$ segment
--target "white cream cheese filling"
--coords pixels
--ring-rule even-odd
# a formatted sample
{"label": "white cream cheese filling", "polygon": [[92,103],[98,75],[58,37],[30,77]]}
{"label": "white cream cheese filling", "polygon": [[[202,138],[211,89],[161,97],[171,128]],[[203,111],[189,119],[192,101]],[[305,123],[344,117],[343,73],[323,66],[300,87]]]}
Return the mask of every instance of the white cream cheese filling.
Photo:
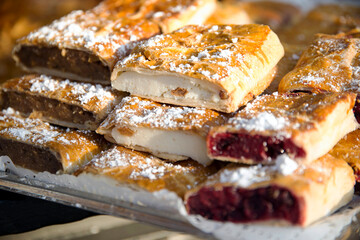
{"label": "white cream cheese filling", "polygon": [[134,149],[141,149],[160,157],[175,155],[179,159],[183,159],[188,157],[204,165],[209,165],[212,161],[207,155],[206,138],[198,135],[182,131],[168,131],[157,129],[142,128],[130,129],[134,132],[131,136],[127,135],[122,135],[116,128],[112,128],[111,135],[117,144]]}
{"label": "white cream cheese filling", "polygon": [[[115,80],[112,81],[112,87],[117,90],[129,92],[134,95],[154,100],[172,104],[195,106],[205,105],[206,106],[212,103],[217,104],[225,101],[219,97],[220,88],[213,84],[193,78],[188,78],[179,76],[176,74],[161,74],[159,73],[155,74],[140,72],[130,71],[128,72],[124,72],[118,75]],[[185,92],[183,96],[175,94],[174,93],[177,89],[181,89]]]}

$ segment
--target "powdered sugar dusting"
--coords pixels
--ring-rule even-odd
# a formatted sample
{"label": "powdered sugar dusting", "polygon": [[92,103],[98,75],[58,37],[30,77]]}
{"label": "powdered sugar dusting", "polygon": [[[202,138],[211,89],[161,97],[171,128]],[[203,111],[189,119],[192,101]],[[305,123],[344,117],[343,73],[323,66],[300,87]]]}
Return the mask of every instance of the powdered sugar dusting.
{"label": "powdered sugar dusting", "polygon": [[[170,71],[192,77],[217,81],[225,81],[231,73],[239,71],[243,73],[245,81],[255,76],[251,66],[255,63],[246,63],[248,58],[243,56],[252,55],[259,59],[259,64],[268,60],[268,58],[261,53],[261,48],[265,41],[270,30],[267,26],[253,25],[233,25],[229,26],[223,25],[204,26],[200,25],[189,25],[170,33],[156,36],[144,41],[133,50],[131,55],[119,61],[115,67],[115,71],[128,70],[134,68],[146,68],[159,71]],[[261,36],[254,38],[252,31],[261,32]],[[185,38],[189,41],[184,40]]]}
{"label": "powdered sugar dusting", "polygon": [[237,128],[240,129],[244,129],[248,131],[265,131],[269,130],[274,131],[280,130],[286,127],[288,124],[287,120],[283,117],[277,117],[272,114],[273,113],[265,112],[260,112],[259,114],[252,118],[246,118],[236,117],[229,119],[229,123],[233,125]]}
{"label": "powdered sugar dusting", "polygon": [[224,120],[223,115],[211,110],[203,108],[180,107],[157,103],[149,100],[131,96],[123,98],[121,102],[109,116],[108,119],[103,122],[102,127],[106,126],[109,120],[109,124],[113,124],[131,126],[143,126],[166,129],[180,129],[185,130],[206,128],[208,124],[219,122]]}
{"label": "powdered sugar dusting", "polygon": [[175,165],[170,163],[165,162],[155,157],[150,155],[137,152],[132,150],[117,146],[115,146],[108,150],[103,152],[98,155],[94,157],[90,164],[94,165],[94,167],[98,168],[113,169],[119,169],[116,171],[123,171],[128,172],[124,169],[130,169],[130,172],[127,173],[130,179],[144,179],[155,180],[163,177],[167,173],[180,171],[183,172],[187,170],[186,168],[179,165]]}
{"label": "powdered sugar dusting", "polygon": [[[34,78],[29,81],[31,84],[29,91],[36,93],[54,93],[58,91],[67,91],[68,96],[70,93],[74,99],[78,101],[82,104],[87,104],[91,101],[105,101],[112,100],[116,97],[112,91],[110,86],[103,86],[99,84],[94,85],[89,83],[73,82],[67,79],[63,80],[55,79],[49,76],[41,75],[41,76]],[[25,79],[22,81],[26,81]]]}
{"label": "powdered sugar dusting", "polygon": [[271,166],[264,166],[260,164],[255,166],[245,167],[241,167],[229,169],[225,169],[220,175],[220,182],[225,183],[236,183],[240,187],[248,187],[255,183],[266,181],[270,180],[273,176],[280,175],[285,176],[293,174],[299,167],[298,163],[291,159],[286,154],[282,154],[277,157],[275,165]]}
{"label": "powdered sugar dusting", "polygon": [[[29,143],[42,146],[43,145],[49,145],[53,144],[65,146],[71,146],[82,143],[86,144],[95,143],[94,138],[85,136],[90,131],[85,131],[66,129],[56,127],[49,124],[38,119],[24,118],[20,117],[16,112],[10,109],[5,110],[7,111],[2,111],[0,115],[0,135],[8,138],[17,140],[17,141]],[[84,136],[80,133],[84,133]]]}

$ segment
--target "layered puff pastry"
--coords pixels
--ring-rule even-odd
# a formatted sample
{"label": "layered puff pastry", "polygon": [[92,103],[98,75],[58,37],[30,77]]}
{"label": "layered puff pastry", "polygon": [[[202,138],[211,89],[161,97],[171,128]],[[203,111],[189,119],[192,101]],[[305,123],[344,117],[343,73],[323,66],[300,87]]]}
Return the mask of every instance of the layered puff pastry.
{"label": "layered puff pastry", "polygon": [[82,81],[95,83],[110,84],[110,73],[117,57],[126,54],[133,42],[164,32],[172,31],[188,24],[201,24],[210,16],[215,8],[215,0],[177,0],[173,1],[161,0],[148,1],[120,0],[105,0],[93,9],[86,11],[75,11],[60,19],[31,33],[25,37],[19,40],[13,51],[13,56],[15,60],[24,70]]}
{"label": "layered puff pastry", "polygon": [[206,136],[210,128],[225,122],[226,116],[212,110],[203,108],[195,108],[174,106],[162,104],[145,99],[133,96],[123,98],[121,102],[109,115],[97,130],[97,133],[104,135],[107,140],[124,146],[130,148],[151,153],[156,156],[173,161],[184,160],[190,158],[204,165],[208,165],[213,161],[207,156],[206,141]]}
{"label": "layered puff pastry", "polygon": [[38,119],[22,118],[17,112],[10,108],[0,112],[0,156],[8,155],[14,164],[31,170],[40,172],[47,171],[51,173],[72,173],[80,166],[90,160],[101,151],[106,148],[108,144],[102,136],[98,135],[91,131],[66,129],[53,126]]}
{"label": "layered puff pastry", "polygon": [[251,24],[249,25],[226,25],[186,26],[174,32],[153,37],[136,46],[130,55],[120,60],[116,65],[112,74],[112,87],[121,91],[126,91],[134,95],[160,102],[184,106],[201,107],[218,110],[224,112],[232,112],[237,110],[240,106],[245,104],[255,96],[263,92],[273,79],[275,66],[283,55],[283,48],[277,36],[268,26]]}
{"label": "layered puff pastry", "polygon": [[165,189],[176,193],[178,196],[183,197],[186,192],[206,180],[209,175],[214,174],[217,170],[217,166],[213,165],[205,167],[195,162],[190,160],[173,163],[166,162],[149,154],[139,152],[119,146],[114,146],[97,155],[87,164],[76,172],[75,175],[86,174],[92,174],[98,176],[104,176],[113,180],[120,185],[125,185],[135,189],[142,189],[151,192],[159,191]]}
{"label": "layered puff pastry", "polygon": [[1,107],[6,108],[10,107],[20,112],[27,117],[32,116],[57,125],[81,129],[96,130],[100,124],[105,118],[115,105],[119,103],[123,97],[128,94],[112,90],[110,86],[103,86],[99,84],[82,83],[43,75],[27,75],[22,77],[9,80],[0,86],[1,102]]}
{"label": "layered puff pastry", "polygon": [[263,95],[247,105],[246,107],[238,112],[223,125],[211,129],[208,135],[207,140],[208,155],[213,159],[251,164],[261,163],[266,164],[273,164],[281,154],[286,154],[296,161],[310,162],[320,157],[325,154],[343,137],[348,133],[358,128],[358,124],[355,118],[352,110],[355,101],[356,95],[352,93],[338,93],[310,94],[300,93],[286,94],[280,95],[276,93],[270,95]]}
{"label": "layered puff pastry", "polygon": [[227,221],[240,223],[268,222],[273,224],[306,226],[319,219],[330,214],[351,201],[353,194],[353,189],[355,181],[352,170],[345,161],[333,157],[327,154],[310,164],[298,164],[289,158],[285,157],[275,166],[253,166],[247,167],[234,164],[229,165],[210,178],[203,184],[186,194],[185,198],[187,210],[191,214],[197,214],[209,219],[220,221]]}
{"label": "layered puff pastry", "polygon": [[339,141],[329,153],[331,155],[337,158],[343,159],[353,168],[355,176],[357,182],[360,182],[360,130],[356,130],[352,132],[351,132]]}
{"label": "layered puff pastry", "polygon": [[[295,68],[283,77],[279,85],[279,92],[299,92],[297,91],[318,93],[319,92],[351,92],[360,93],[359,87],[360,75],[360,39],[351,37],[357,34],[357,30],[351,32],[333,35],[318,34],[316,38],[313,42],[302,54]],[[357,120],[360,121],[360,107],[358,99],[354,109]]]}

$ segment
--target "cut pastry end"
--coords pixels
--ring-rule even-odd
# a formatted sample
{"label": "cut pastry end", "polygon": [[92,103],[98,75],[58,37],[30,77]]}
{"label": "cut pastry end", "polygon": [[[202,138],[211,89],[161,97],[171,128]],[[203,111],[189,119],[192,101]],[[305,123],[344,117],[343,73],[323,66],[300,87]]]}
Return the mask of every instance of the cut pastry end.
{"label": "cut pastry end", "polygon": [[304,218],[303,212],[304,204],[304,200],[292,193],[289,189],[274,185],[253,189],[247,189],[230,186],[220,188],[210,187],[204,187],[187,199],[186,206],[190,214],[198,214],[206,218],[223,222],[228,221],[238,223],[256,222],[274,220],[282,220],[294,225],[301,225]]}
{"label": "cut pastry end", "polygon": [[[209,132],[207,139],[208,154],[210,158],[219,160],[252,164],[262,163],[267,164],[273,163],[278,156],[285,153],[296,161],[310,162],[324,155],[343,137],[348,133],[356,130],[359,126],[351,109],[354,103],[355,95],[346,93],[342,94],[315,95],[320,99],[311,101],[312,95],[301,95],[288,98],[284,95],[263,96],[238,113],[238,115],[231,119],[227,125],[216,127]],[[274,112],[277,107],[278,113],[284,112],[280,104],[286,105],[291,111],[291,116],[283,116],[278,118],[266,111],[266,106],[270,106]],[[257,116],[244,116],[249,112],[257,112],[250,107],[259,106],[263,108]],[[307,106],[313,104],[312,110]],[[325,101],[329,106],[324,106]],[[267,131],[260,128],[268,128]],[[288,102],[292,98],[292,103]],[[313,115],[309,114],[313,111]]]}
{"label": "cut pastry end", "polygon": [[72,49],[52,47],[47,47],[35,45],[26,45],[18,44],[13,51],[13,56],[18,65],[23,69],[29,72],[36,72],[40,74],[46,74],[85,82],[98,83],[106,85],[110,85],[110,69],[108,65],[104,63],[103,59],[91,52]]}
{"label": "cut pastry end", "polygon": [[[164,103],[184,106],[199,107],[203,107],[229,113],[236,111],[241,106],[250,100],[259,93],[255,92],[244,91],[240,88],[234,90],[237,99],[232,99],[232,97],[227,94],[227,91],[216,84],[199,79],[187,77],[179,74],[139,70],[137,71],[131,71],[120,73],[122,74],[113,73],[112,80],[112,88],[119,90],[129,92],[133,95],[142,97]],[[273,68],[270,73],[266,75],[262,84],[266,85],[264,89],[269,85],[277,69]]]}
{"label": "cut pastry end", "polygon": [[253,135],[245,133],[240,133],[222,132],[209,135],[207,143],[209,156],[214,159],[231,161],[236,162],[240,159],[245,163],[255,164],[258,163],[271,163],[279,156],[285,153],[290,156],[292,156],[296,159],[305,157],[306,153],[304,149],[296,145],[291,138],[280,136],[273,136]]}
{"label": "cut pastry end", "polygon": [[[213,161],[207,156],[206,149],[206,138],[198,135],[182,131],[169,131],[151,128],[144,128],[128,129],[125,131],[113,127],[111,133],[105,135],[108,140],[112,140],[114,143],[128,147],[137,150],[149,152],[158,157],[174,161],[183,160],[190,158],[195,160],[205,166],[209,165]],[[107,137],[110,134],[112,136]]]}
{"label": "cut pastry end", "polygon": [[247,166],[235,164],[229,164],[213,175],[205,182],[195,189],[189,191],[185,197],[186,210],[191,214],[199,214],[205,218],[220,221],[228,221],[238,223],[249,223],[258,222],[274,224],[306,226],[323,217],[330,214],[351,201],[353,195],[355,179],[351,167],[341,159],[335,158],[327,154],[309,164],[295,164],[290,158],[280,158],[276,165],[268,166]]}

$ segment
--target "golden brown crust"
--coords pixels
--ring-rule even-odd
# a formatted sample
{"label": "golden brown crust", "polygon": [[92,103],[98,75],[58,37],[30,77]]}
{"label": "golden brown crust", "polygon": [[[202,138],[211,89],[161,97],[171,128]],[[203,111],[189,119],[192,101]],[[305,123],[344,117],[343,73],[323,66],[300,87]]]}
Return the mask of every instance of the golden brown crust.
{"label": "golden brown crust", "polygon": [[[44,75],[27,75],[20,78],[16,78],[9,80],[1,85],[2,96],[11,94],[19,96],[14,99],[3,99],[3,107],[11,107],[21,111],[21,109],[31,110],[22,114],[26,115],[35,114],[41,118],[50,122],[68,127],[77,127],[81,129],[89,129],[94,130],[98,127],[100,123],[112,109],[126,94],[118,91],[114,91],[109,87],[87,83],[81,83],[52,77]],[[79,122],[73,122],[65,113],[71,111],[70,115],[75,113],[75,105],[77,108],[80,116],[82,111],[87,113],[79,120]],[[42,103],[36,101],[42,101],[52,105],[50,108],[44,107]],[[32,96],[39,100],[25,101],[32,99]],[[55,115],[50,112],[61,113]]]}
{"label": "golden brown crust", "polygon": [[[36,149],[42,149],[51,153],[55,156],[61,167],[55,171],[62,171],[66,173],[71,173],[83,164],[92,159],[93,156],[97,154],[108,145],[107,144],[102,137],[93,132],[58,128],[50,125],[37,119],[23,118],[18,115],[14,115],[13,110],[9,110],[1,112],[0,119],[0,135],[2,140],[8,140],[8,142],[22,143],[31,147],[34,148],[34,153]],[[36,159],[44,156],[40,154],[32,156],[33,152],[31,150],[26,153],[34,158],[29,160],[32,162],[22,163],[24,166],[30,169],[37,169],[36,162],[46,162],[48,159]],[[4,144],[2,154],[12,156],[12,152],[6,152],[6,147]],[[15,165],[18,162],[23,162],[21,158],[26,156],[19,156],[19,159],[12,159]],[[50,171],[46,169],[47,165],[45,164],[45,169],[41,169],[44,171]],[[19,149],[17,150],[20,152],[23,150]]]}
{"label": "golden brown crust", "polygon": [[[226,100],[220,103],[216,110],[231,112],[237,110],[239,106],[244,105],[249,99],[245,97],[250,93],[258,93],[263,91],[264,84],[259,84],[273,69],[283,55],[283,49],[275,33],[272,32],[268,26],[251,24],[244,25],[187,26],[172,33],[153,37],[136,47],[129,56],[119,61],[116,65],[112,74],[112,85],[116,88],[123,72],[144,72],[156,74],[167,74],[184,78],[189,82],[194,78],[206,84],[211,84],[211,88],[224,92],[229,96]],[[158,101],[180,105],[184,104],[182,99],[159,99],[159,96],[142,96]],[[136,91],[131,93],[137,95]]]}
{"label": "golden brown crust", "polygon": [[159,129],[167,131],[186,131],[195,133],[203,137],[205,137],[212,126],[216,126],[224,123],[226,119],[225,115],[209,109],[201,108],[195,108],[172,106],[159,103],[133,96],[129,96],[124,98],[116,108],[110,113],[97,130],[97,132],[101,134],[114,128],[120,129],[121,133],[125,135],[131,134],[130,128],[144,128]]}
{"label": "golden brown crust", "polygon": [[312,92],[316,93],[321,92],[342,92],[344,91],[359,92],[358,81],[360,77],[359,65],[360,61],[360,39],[346,37],[344,34],[334,35],[330,35],[318,34],[316,38],[313,42],[302,54],[296,66],[293,70],[283,77],[279,85],[279,92],[304,91]]}
{"label": "golden brown crust", "polygon": [[355,130],[347,135],[339,141],[329,153],[331,155],[337,158],[345,160],[353,169],[355,173],[356,179],[359,183],[360,179],[360,130]]}
{"label": "golden brown crust", "polygon": [[[212,13],[214,2],[213,0],[182,0],[170,1],[158,0],[154,1],[114,0],[106,0],[94,8],[85,12],[83,11],[75,11],[51,24],[31,33],[27,36],[19,40],[17,45],[14,49],[14,57],[18,64],[28,70],[43,71],[45,68],[30,67],[23,64],[18,54],[22,47],[28,46],[47,47],[55,47],[61,50],[67,50],[76,49],[90,54],[90,61],[99,61],[111,71],[117,54],[126,54],[126,49],[125,44],[147,38],[156,34],[163,32],[171,31],[188,23],[192,23],[193,19],[200,11],[206,8],[206,11],[201,11],[204,19],[196,18],[199,23]],[[53,71],[52,73],[61,74],[61,73]],[[81,76],[77,76],[80,80]]]}
{"label": "golden brown crust", "polygon": [[[299,199],[303,200],[304,205],[301,209],[301,213],[304,217],[299,224],[305,226],[335,211],[342,206],[351,201],[353,193],[353,188],[355,181],[354,175],[351,168],[341,159],[336,159],[328,154],[309,164],[302,164],[293,172],[289,174],[283,174],[274,167],[243,167],[233,164],[227,166],[211,177],[204,183],[187,193],[185,197],[185,201],[202,188],[212,186],[219,191],[226,186],[232,186],[236,188],[242,188],[255,190],[256,189],[269,186],[282,187],[287,189]],[[243,176],[239,178],[231,178],[240,174],[240,173],[249,177],[250,173],[253,177],[250,179],[240,180]]]}
{"label": "golden brown crust", "polygon": [[177,163],[170,163],[159,159],[151,155],[124,148],[120,146],[115,146],[102,152],[84,167],[75,173],[77,175],[84,173],[88,173],[105,176],[113,179],[121,184],[125,184],[131,187],[143,189],[152,192],[166,189],[174,192],[183,198],[184,193],[202,182],[210,175],[216,172],[216,167],[214,166],[205,167],[193,161],[184,161]]}

